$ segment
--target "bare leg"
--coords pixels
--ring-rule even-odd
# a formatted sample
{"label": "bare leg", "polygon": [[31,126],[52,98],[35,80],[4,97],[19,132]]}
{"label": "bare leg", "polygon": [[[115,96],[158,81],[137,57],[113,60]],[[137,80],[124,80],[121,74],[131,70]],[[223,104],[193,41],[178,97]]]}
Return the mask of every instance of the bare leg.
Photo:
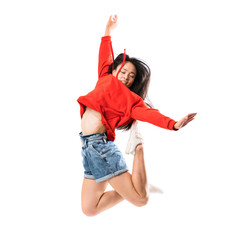
{"label": "bare leg", "polygon": [[[103,182],[98,183],[94,180],[84,178],[82,189],[82,211],[88,216],[94,216],[114,206],[120,202],[125,199],[137,206],[143,206],[147,203],[148,199],[147,178],[144,160],[143,147],[140,143],[136,148],[133,165],[132,176],[128,171],[120,175]],[[105,192],[108,182],[116,190],[110,191]]]}
{"label": "bare leg", "polygon": [[147,185],[147,176],[145,167],[144,158],[143,146],[144,145],[140,144],[136,147],[134,158],[132,176],[131,174],[127,172],[115,177],[108,180],[108,181],[115,190],[125,199],[137,206],[144,206],[148,201],[149,195]]}
{"label": "bare leg", "polygon": [[140,196],[146,196],[147,194],[147,175],[145,167],[144,157],[143,146],[142,144],[138,144],[136,148],[134,158],[132,173],[132,182],[134,186],[135,189],[139,195]]}
{"label": "bare leg", "polygon": [[85,215],[90,216],[94,216],[105,210],[114,206],[118,203],[122,201],[124,199],[115,191],[110,191],[104,192],[108,184],[108,182],[106,181],[98,183],[94,180],[84,178],[83,182],[81,199],[82,197],[82,210]]}

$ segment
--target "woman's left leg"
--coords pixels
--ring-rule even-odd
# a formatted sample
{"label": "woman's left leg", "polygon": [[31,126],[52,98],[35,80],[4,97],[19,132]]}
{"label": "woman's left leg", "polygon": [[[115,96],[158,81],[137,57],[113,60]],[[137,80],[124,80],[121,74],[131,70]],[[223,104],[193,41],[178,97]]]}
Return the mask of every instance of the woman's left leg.
{"label": "woman's left leg", "polygon": [[116,191],[120,195],[125,199],[133,204],[137,206],[143,206],[147,204],[149,197],[149,191],[147,183],[147,176],[145,166],[143,149],[143,145],[141,144],[140,144],[136,146],[135,152],[132,173],[132,175],[128,172],[123,173],[108,180],[110,184]]}

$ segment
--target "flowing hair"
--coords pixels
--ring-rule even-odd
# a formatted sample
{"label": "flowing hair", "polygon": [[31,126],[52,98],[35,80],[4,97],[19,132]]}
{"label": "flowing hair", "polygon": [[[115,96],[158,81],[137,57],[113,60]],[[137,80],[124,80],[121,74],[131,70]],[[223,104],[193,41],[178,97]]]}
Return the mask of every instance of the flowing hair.
{"label": "flowing hair", "polygon": [[[130,62],[135,66],[137,73],[135,77],[134,81],[132,85],[129,89],[133,92],[140,96],[142,98],[149,108],[153,108],[153,106],[147,95],[150,82],[151,72],[151,71],[147,64],[140,60],[136,58],[130,58],[127,54],[126,57],[125,62]],[[122,53],[118,55],[114,61],[114,69],[113,68],[113,64],[109,65],[108,73],[112,74],[113,70],[115,70],[116,70],[119,65],[123,62],[124,54]],[[126,131],[130,129],[133,123],[133,121],[129,123],[130,124],[120,126],[116,129],[121,130],[126,130]]]}

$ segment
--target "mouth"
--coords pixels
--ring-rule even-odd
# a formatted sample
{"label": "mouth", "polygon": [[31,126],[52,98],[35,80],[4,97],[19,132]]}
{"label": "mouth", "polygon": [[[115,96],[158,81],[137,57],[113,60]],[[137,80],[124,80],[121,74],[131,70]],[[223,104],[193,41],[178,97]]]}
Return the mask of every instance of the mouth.
{"label": "mouth", "polygon": [[121,80],[121,82],[125,85],[127,85],[127,81]]}

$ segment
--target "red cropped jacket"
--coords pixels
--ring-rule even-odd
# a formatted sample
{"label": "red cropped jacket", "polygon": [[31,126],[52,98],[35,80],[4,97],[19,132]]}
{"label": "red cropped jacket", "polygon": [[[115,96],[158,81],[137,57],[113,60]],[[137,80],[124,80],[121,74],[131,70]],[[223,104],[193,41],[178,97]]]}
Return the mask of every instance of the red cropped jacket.
{"label": "red cropped jacket", "polygon": [[101,120],[107,131],[107,136],[108,140],[115,141],[115,129],[120,126],[129,124],[133,119],[150,123],[162,128],[173,130],[173,126],[177,122],[172,119],[161,114],[158,109],[149,108],[144,102],[142,98],[133,92],[119,80],[111,74],[108,73],[108,68],[114,61],[113,57],[111,39],[110,35],[102,37],[99,53],[98,80],[94,89],[85,96],[80,96],[77,101],[80,105],[80,115],[83,116],[86,106],[101,113]]}

